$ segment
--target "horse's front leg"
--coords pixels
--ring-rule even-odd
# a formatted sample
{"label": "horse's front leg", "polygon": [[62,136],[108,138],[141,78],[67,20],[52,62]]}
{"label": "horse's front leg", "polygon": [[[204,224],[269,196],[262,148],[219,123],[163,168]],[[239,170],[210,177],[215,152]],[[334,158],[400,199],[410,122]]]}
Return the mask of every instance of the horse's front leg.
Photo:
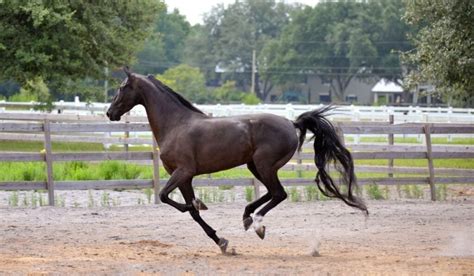
{"label": "horse's front leg", "polygon": [[224,238],[220,238],[216,235],[216,231],[204,221],[200,215],[198,208],[197,209],[195,205],[196,200],[193,188],[192,189],[191,180],[187,183],[179,186],[179,188],[187,204],[191,203],[195,208],[189,211],[193,219],[202,227],[205,232],[221,249],[222,253],[226,253],[226,250],[228,245],[228,241]]}

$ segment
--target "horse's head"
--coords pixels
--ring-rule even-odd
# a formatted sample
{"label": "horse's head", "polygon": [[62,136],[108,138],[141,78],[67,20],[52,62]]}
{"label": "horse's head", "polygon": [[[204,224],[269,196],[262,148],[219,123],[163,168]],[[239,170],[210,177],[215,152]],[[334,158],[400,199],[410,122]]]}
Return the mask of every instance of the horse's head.
{"label": "horse's head", "polygon": [[138,87],[137,80],[138,77],[130,71],[128,67],[124,67],[124,72],[126,73],[127,77],[122,83],[117,91],[107,112],[106,113],[107,117],[112,121],[119,121],[122,115],[131,110],[135,106],[140,103],[140,98],[137,87]]}

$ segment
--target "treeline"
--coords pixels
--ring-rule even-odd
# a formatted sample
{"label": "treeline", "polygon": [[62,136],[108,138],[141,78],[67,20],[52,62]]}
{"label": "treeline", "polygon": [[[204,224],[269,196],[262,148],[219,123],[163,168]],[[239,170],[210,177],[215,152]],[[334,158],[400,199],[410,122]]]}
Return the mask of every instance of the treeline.
{"label": "treeline", "polygon": [[386,78],[403,84],[407,90],[425,83],[435,84],[444,100],[452,104],[468,106],[473,104],[473,1],[455,0],[446,2],[441,0],[323,1],[313,7],[270,0],[249,0],[237,1],[229,5],[216,5],[204,18],[203,23],[193,26],[176,10],[169,10],[164,2],[149,0],[107,2],[99,1],[93,4],[71,1],[18,2],[4,1],[0,3],[0,78],[5,82],[0,87],[0,95],[15,100],[36,100],[67,99],[79,94],[83,100],[104,101],[106,87],[113,88],[122,76],[118,69],[127,63],[138,73],[155,75],[194,102],[201,103],[257,102],[266,100],[274,87],[295,91],[310,77],[316,77],[331,86],[334,101],[343,101],[347,87],[352,79]]}

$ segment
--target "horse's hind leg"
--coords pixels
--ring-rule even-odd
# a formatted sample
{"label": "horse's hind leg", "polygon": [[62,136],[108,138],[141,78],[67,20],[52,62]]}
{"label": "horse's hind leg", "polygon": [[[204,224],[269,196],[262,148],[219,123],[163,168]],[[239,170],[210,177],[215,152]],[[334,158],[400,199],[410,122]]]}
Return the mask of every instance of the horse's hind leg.
{"label": "horse's hind leg", "polygon": [[269,190],[271,194],[271,198],[270,202],[266,204],[263,208],[259,210],[254,218],[255,220],[254,226],[256,232],[261,239],[263,239],[265,235],[265,226],[261,225],[262,218],[272,209],[287,198],[287,194],[284,189],[279,180],[276,171],[269,171],[264,174],[266,175],[262,174],[265,185]]}
{"label": "horse's hind leg", "polygon": [[[199,210],[195,207],[189,210],[190,214],[195,221],[202,227],[205,232],[220,248],[223,254],[225,253],[228,245],[228,241],[224,238],[220,238],[216,235],[216,231],[204,221],[200,215]],[[179,187],[185,201],[188,205],[194,202],[195,198],[195,194],[190,181]]]}
{"label": "horse's hind leg", "polygon": [[[245,210],[243,215],[243,219],[244,229],[247,231],[253,222],[253,220],[250,215],[255,212],[255,210],[265,203],[269,201],[271,199],[271,195],[268,191],[266,194],[252,202],[245,207]],[[255,164],[253,162],[249,162],[247,165],[248,168],[252,173],[259,181],[263,183],[262,179],[256,168]]]}

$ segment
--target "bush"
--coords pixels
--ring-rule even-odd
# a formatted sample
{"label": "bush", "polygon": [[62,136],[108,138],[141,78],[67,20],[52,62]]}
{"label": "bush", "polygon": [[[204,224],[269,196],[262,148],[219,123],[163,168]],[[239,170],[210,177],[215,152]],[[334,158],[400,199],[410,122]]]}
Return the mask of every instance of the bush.
{"label": "bush", "polygon": [[367,186],[367,193],[370,199],[380,200],[385,199],[383,193],[382,195],[382,191],[380,190],[378,185],[374,184],[371,184]]}

